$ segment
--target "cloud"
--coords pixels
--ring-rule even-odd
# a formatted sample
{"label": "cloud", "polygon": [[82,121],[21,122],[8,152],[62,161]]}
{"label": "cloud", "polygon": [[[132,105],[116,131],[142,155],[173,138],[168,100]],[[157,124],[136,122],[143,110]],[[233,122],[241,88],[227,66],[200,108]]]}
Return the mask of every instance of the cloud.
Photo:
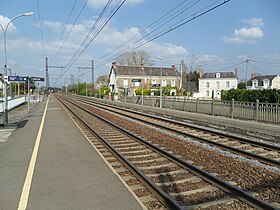
{"label": "cloud", "polygon": [[[104,6],[105,6],[108,1],[106,0],[90,0],[88,1],[90,6],[95,9],[98,9]],[[133,5],[141,3],[145,1],[146,0],[128,0],[124,3],[127,5]],[[114,4],[118,3],[120,1],[113,1]]]}
{"label": "cloud", "polygon": [[263,27],[264,25],[262,18],[253,18],[249,19],[241,19],[240,22],[247,24],[253,27]]}
{"label": "cloud", "polygon": [[[5,29],[7,25],[11,19],[7,18],[9,17],[5,17],[1,15],[0,16],[0,23],[4,29]],[[17,31],[15,25],[11,22],[9,25],[7,30],[12,33],[16,33]]]}
{"label": "cloud", "polygon": [[246,39],[257,39],[263,37],[264,35],[263,30],[262,32],[261,28],[257,27],[253,27],[251,28],[247,28],[235,29],[234,33],[235,37]]}
{"label": "cloud", "polygon": [[43,20],[43,24],[48,28],[55,32],[59,32],[61,31],[64,24],[60,22],[54,21],[49,21],[45,20],[44,22]]}
{"label": "cloud", "polygon": [[[76,72],[76,66],[85,66],[89,65],[90,60],[94,58],[96,66],[96,76],[106,74],[114,58],[120,54],[118,52],[124,52],[130,49],[131,43],[125,44],[126,42],[136,35],[138,35],[136,45],[145,42],[145,40],[140,41],[138,40],[144,38],[139,34],[140,29],[136,27],[131,27],[120,30],[108,24],[94,40],[67,73],[67,74]],[[60,46],[66,35],[74,25],[70,24],[66,25],[65,33],[62,40],[58,40],[59,36],[58,31],[61,32],[64,26],[61,22],[51,21],[44,21],[43,23],[45,27],[45,38],[44,43],[46,54],[49,59],[49,64],[65,66],[70,60],[88,33],[94,23],[94,20],[83,20],[74,26],[69,36],[65,42],[58,55],[54,61],[51,59],[57,46]],[[37,69],[41,69],[44,65],[42,44],[40,37],[35,40],[30,40],[22,38],[11,40],[9,40],[9,53],[10,63],[12,58],[15,59],[12,63],[17,63],[24,64],[28,66],[37,66]],[[138,49],[147,51],[151,58],[156,58],[159,56],[163,56],[163,65],[170,65],[175,63],[179,63],[180,60],[188,55],[187,49],[179,45],[154,41],[152,41]],[[103,60],[104,55],[107,55],[110,51],[117,49],[117,50],[110,54]],[[56,36],[58,39],[47,38]],[[37,23],[32,26],[38,27]],[[24,52],[20,49],[25,49]],[[50,74],[53,74],[53,70]]]}
{"label": "cloud", "polygon": [[242,19],[241,22],[250,25],[250,27],[243,27],[239,29],[235,29],[233,35],[231,36],[224,36],[223,39],[224,42],[234,44],[256,44],[260,38],[264,37],[264,33],[261,27],[265,25],[264,24],[261,18],[253,18],[251,19]]}

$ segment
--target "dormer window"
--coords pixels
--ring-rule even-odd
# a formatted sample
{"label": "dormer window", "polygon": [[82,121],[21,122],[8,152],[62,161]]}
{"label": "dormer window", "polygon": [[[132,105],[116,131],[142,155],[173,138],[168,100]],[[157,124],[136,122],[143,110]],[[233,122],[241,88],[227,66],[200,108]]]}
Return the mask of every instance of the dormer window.
{"label": "dormer window", "polygon": [[220,73],[216,73],[216,78],[220,78]]}
{"label": "dormer window", "polygon": [[268,79],[264,79],[263,82],[263,88],[266,89],[269,87],[269,80]]}
{"label": "dormer window", "polygon": [[253,80],[252,83],[252,85],[254,89],[258,87],[258,80]]}

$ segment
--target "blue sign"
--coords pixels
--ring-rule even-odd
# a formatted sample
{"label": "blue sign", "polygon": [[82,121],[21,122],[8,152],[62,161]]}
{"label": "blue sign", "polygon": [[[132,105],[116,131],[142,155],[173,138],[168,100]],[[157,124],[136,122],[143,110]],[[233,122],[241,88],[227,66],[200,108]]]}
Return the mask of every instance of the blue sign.
{"label": "blue sign", "polygon": [[40,77],[30,77],[31,80],[36,81],[45,81],[44,78]]}
{"label": "blue sign", "polygon": [[160,84],[152,84],[152,87],[160,87]]}
{"label": "blue sign", "polygon": [[18,76],[8,76],[8,81],[17,82],[24,82],[28,81],[28,77]]}
{"label": "blue sign", "polygon": [[141,79],[132,79],[132,82],[141,82]]}

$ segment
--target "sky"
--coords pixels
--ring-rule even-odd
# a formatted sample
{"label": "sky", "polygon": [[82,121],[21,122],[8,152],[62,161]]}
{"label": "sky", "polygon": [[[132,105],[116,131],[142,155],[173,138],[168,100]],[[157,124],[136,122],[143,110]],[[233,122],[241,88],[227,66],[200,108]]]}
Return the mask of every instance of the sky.
{"label": "sky", "polygon": [[[154,59],[154,66],[171,67],[174,63],[179,70],[181,61],[184,60],[188,71],[197,66],[207,72],[233,71],[237,66],[239,80],[244,80],[250,77],[252,73],[264,75],[275,74],[280,74],[280,0],[274,0],[203,0],[114,0],[110,1],[102,0],[19,0],[0,0],[0,23],[5,29],[7,24],[13,17],[26,12],[34,12],[34,16],[23,16],[13,20],[7,29],[7,63],[12,75],[45,77],[45,58],[48,58],[49,72],[50,86],[61,86],[69,83],[70,74],[74,75],[76,81],[91,82],[91,70],[76,67],[89,67],[94,59],[95,71],[95,79],[102,75],[109,75],[111,64],[119,55],[135,50],[142,50],[148,52],[150,59]],[[0,31],[0,71],[3,72],[4,54],[3,33]],[[162,63],[158,58],[162,56]],[[248,59],[246,71],[246,61]]]}

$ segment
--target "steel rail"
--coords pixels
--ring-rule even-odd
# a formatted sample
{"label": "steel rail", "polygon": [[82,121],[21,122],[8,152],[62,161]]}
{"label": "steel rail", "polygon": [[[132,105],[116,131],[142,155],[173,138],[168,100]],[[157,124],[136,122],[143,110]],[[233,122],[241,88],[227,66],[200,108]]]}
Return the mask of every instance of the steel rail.
{"label": "steel rail", "polygon": [[[267,149],[276,150],[280,151],[280,147],[275,145],[263,143],[264,142],[259,142],[233,135],[229,134],[222,133],[217,131],[208,129],[206,128],[202,128],[198,126],[189,124],[175,120],[169,119],[162,117],[157,116],[142,112],[129,110],[124,108],[112,105],[108,105],[107,102],[106,105],[117,109],[133,113],[135,113],[149,117],[156,119],[162,120],[168,122],[172,122],[178,124],[178,125],[187,126],[191,128],[198,129],[202,131],[204,131],[215,134],[220,136],[234,138],[244,143],[248,143],[252,145],[259,146],[261,146]],[[98,104],[105,104],[106,103],[97,102],[98,101],[89,100],[92,101]],[[85,97],[80,97],[84,99],[89,99]]]}
{"label": "steel rail", "polygon": [[[217,186],[221,189],[230,194],[230,195],[239,199],[251,206],[253,207],[265,209],[270,210],[275,210],[279,209],[275,207],[266,202],[255,197],[249,193],[246,192],[228,183],[223,180],[218,178],[207,172],[191,164],[185,160],[173,155],[168,152],[164,150],[159,148],[151,143],[146,141],[138,136],[131,133],[125,129],[118,126],[108,120],[104,119],[91,111],[88,110],[79,106],[80,108],[112,126],[118,130],[130,136],[151,148],[167,158],[172,161],[200,176],[201,176],[207,181],[212,184]],[[78,105],[72,102],[71,102],[73,105],[78,106]]]}
{"label": "steel rail", "polygon": [[[222,144],[223,143],[216,142],[209,140],[206,138],[200,137],[193,134],[187,133],[180,131],[149,121],[148,121],[122,113],[120,114],[137,120],[143,122],[147,123],[151,125],[159,127],[173,132],[178,133],[184,136],[190,137],[198,140],[201,142],[209,144],[220,148],[225,149],[234,153],[239,154],[251,159],[258,160],[258,161],[272,166],[279,167],[280,167],[280,161],[279,161],[262,156],[236,148]],[[210,133],[221,137],[225,137],[240,141],[243,143],[248,143],[252,145],[267,148],[265,149],[280,151],[280,148],[274,145],[267,144],[259,142],[255,142],[251,140],[249,140],[231,135],[226,134],[222,134],[216,131],[214,131],[207,129],[201,128],[193,125],[189,125],[184,123],[152,115],[146,113],[142,113],[125,109],[123,108],[108,105],[110,106],[110,107],[124,111],[136,114],[143,115],[147,117],[150,117],[155,119],[164,121],[170,123],[174,123],[178,125],[190,127],[194,129],[196,129]]]}
{"label": "steel rail", "polygon": [[[109,143],[100,135],[95,130],[95,129],[90,126],[81,118],[66,105],[62,100],[57,97],[58,100],[73,114],[91,131],[92,131],[97,138],[99,138],[106,147],[111,152],[116,155],[120,161],[133,170],[132,174],[136,175],[142,179],[140,180],[142,180],[149,185],[149,189],[152,189],[154,193],[155,193],[161,197],[163,198],[159,200],[164,204],[165,204],[168,209],[180,209],[178,210],[184,209],[179,205],[166,193],[153,182],[144,174],[136,167],[126,158],[120,153]],[[105,120],[95,115],[89,111],[68,100],[64,98],[64,100],[66,100],[76,106],[90,114],[94,115],[94,116],[103,121]],[[116,127],[115,125],[114,128]]]}

